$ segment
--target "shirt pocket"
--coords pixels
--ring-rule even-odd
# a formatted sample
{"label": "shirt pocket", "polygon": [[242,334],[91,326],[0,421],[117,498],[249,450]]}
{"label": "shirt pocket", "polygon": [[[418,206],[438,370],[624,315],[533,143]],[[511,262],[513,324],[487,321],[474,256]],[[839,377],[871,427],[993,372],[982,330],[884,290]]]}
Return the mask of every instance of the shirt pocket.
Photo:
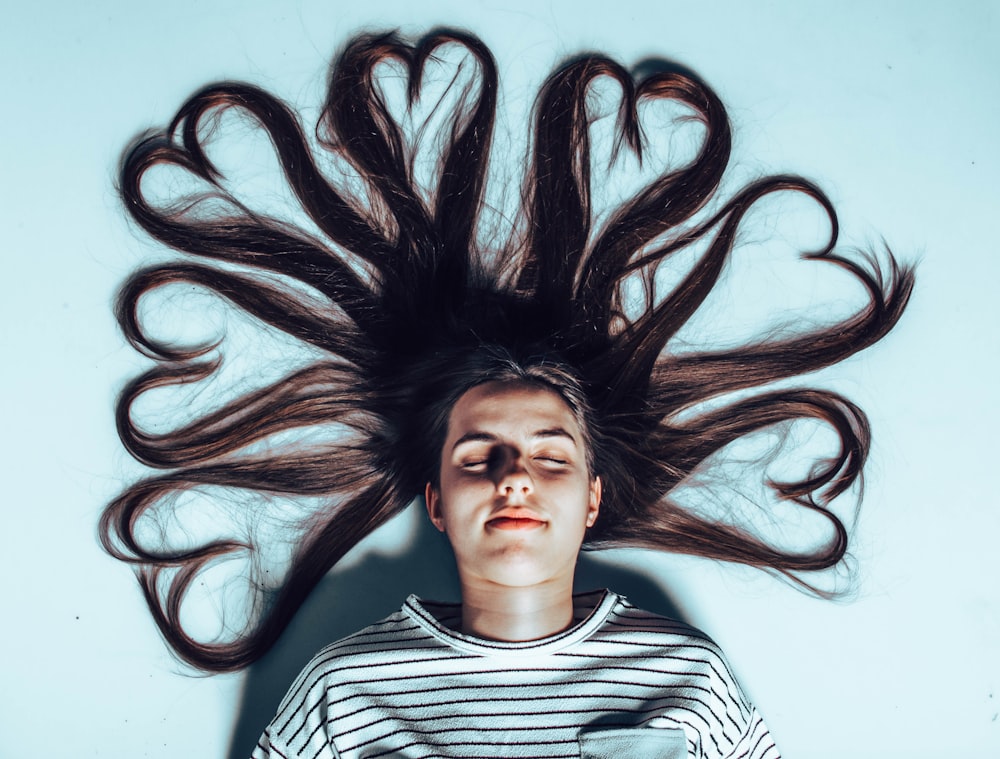
{"label": "shirt pocket", "polygon": [[683,730],[672,728],[625,728],[590,731],[579,734],[578,739],[582,759],[628,759],[632,757],[641,757],[645,759],[687,759],[687,741]]}

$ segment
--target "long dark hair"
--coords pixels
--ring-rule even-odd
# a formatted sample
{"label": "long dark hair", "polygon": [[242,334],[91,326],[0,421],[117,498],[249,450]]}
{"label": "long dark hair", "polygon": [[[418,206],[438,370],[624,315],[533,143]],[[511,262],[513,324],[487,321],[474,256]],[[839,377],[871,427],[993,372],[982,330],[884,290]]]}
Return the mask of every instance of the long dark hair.
{"label": "long dark hair", "polygon": [[[858,479],[870,444],[867,420],[854,404],[829,390],[788,388],[778,381],[834,364],[879,340],[896,323],[912,290],[912,272],[892,258],[837,254],[838,221],[832,205],[817,186],[797,176],[766,176],[723,198],[718,191],[732,150],[727,115],[717,96],[693,75],[668,66],[635,77],[612,59],[587,54],[552,72],[538,96],[520,214],[504,235],[483,230],[498,84],[495,63],[484,44],[470,34],[440,30],[411,45],[392,34],[357,36],[335,61],[313,141],[289,106],[254,86],[228,82],[207,87],[188,99],[167,129],[138,138],[123,157],[119,187],[127,212],[149,235],[189,257],[136,271],[122,286],[115,312],[128,341],[157,365],[128,384],[118,401],[117,422],[121,440],[136,460],[165,472],[134,484],[108,505],[99,525],[104,548],[134,566],[156,623],[178,656],[198,668],[219,672],[246,667],[270,648],[316,583],[357,542],[403,509],[436,474],[442,426],[457,395],[505,367],[553,367],[584,395],[594,466],[605,482],[601,518],[587,536],[588,547],[641,546],[748,564],[790,575],[832,567],[846,554],[848,529],[827,505]],[[670,341],[702,305],[720,278],[749,209],[774,192],[812,198],[830,221],[829,242],[804,258],[845,270],[867,293],[863,308],[833,324],[762,336],[741,347],[699,352],[671,351]],[[322,357],[263,388],[254,389],[165,433],[149,431],[133,421],[133,404],[153,388],[206,381],[220,369],[212,345],[180,346],[151,336],[139,315],[143,295],[178,282],[213,291],[246,313],[312,347]],[[180,497],[205,488],[311,499],[286,573],[274,584],[252,576],[258,602],[248,624],[225,641],[199,641],[182,626],[182,604],[199,575],[222,559],[244,555],[252,573],[261,544],[252,537],[215,537],[177,549],[142,525],[170,513]],[[752,433],[802,419],[819,420],[839,436],[839,450],[801,477],[770,483],[781,499],[823,516],[833,528],[828,542],[805,551],[774,545],[746,524],[697,513],[678,504],[670,495],[716,452]],[[613,150],[643,160],[645,143],[639,108],[654,102],[674,103],[704,134],[694,158],[661,173],[599,224],[591,205],[591,133],[595,81],[604,78],[621,88]],[[238,113],[267,132],[292,193],[312,228],[251,210],[207,156],[204,140],[222,112]],[[443,145],[433,188],[415,179],[414,136],[398,123],[374,69],[386,64],[408,73],[406,103],[416,102],[427,62],[453,44],[463,50],[464,74],[451,81],[457,105],[439,130]],[[166,167],[204,185],[163,201],[144,191],[143,178],[153,167]],[[656,272],[692,251],[696,260],[665,295]],[[340,434],[319,443],[289,441],[289,431],[335,425]]]}

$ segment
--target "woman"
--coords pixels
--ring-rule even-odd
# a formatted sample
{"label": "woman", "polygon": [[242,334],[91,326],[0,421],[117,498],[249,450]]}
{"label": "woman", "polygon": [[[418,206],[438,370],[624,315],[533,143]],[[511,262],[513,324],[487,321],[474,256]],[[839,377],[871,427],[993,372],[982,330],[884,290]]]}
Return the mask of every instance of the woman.
{"label": "woman", "polygon": [[468,756],[591,757],[779,756],[765,725],[737,685],[719,649],[705,635],[678,622],[641,611],[610,591],[573,596],[573,574],[584,535],[599,519],[603,480],[595,473],[594,428],[583,390],[567,368],[543,359],[525,365],[484,350],[481,365],[465,377],[471,385],[452,406],[436,475],[424,491],[429,518],[448,538],[456,556],[462,598],[461,605],[426,603],[411,595],[400,612],[322,650],[303,671],[258,744],[254,757]]}
{"label": "woman", "polygon": [[[450,536],[458,562],[464,601],[454,621],[413,600],[403,613],[442,646],[467,645],[517,651],[578,635],[597,643],[620,618],[655,640],[655,661],[673,667],[672,647],[693,645],[710,695],[689,721],[658,705],[630,711],[594,702],[554,742],[586,756],[589,751],[581,727],[648,725],[681,730],[693,755],[775,755],[769,739],[712,645],[698,633],[637,612],[611,594],[572,602],[568,583],[578,547],[637,546],[689,553],[776,570],[810,588],[800,572],[834,567],[846,553],[847,531],[827,505],[859,477],[868,447],[867,421],[854,404],[828,390],[757,388],[835,363],[880,339],[899,319],[912,287],[912,273],[891,258],[854,260],[835,253],[837,217],[822,191],[799,177],[759,179],[725,200],[717,196],[730,152],[729,126],[717,96],[691,75],[666,66],[635,79],[616,62],[594,55],[571,61],[549,77],[538,98],[531,156],[518,219],[503,230],[487,190],[497,85],[494,61],[480,41],[466,34],[440,31],[411,46],[391,35],[357,37],[334,64],[314,150],[288,106],[254,87],[229,83],[209,87],[188,100],[168,129],[137,141],[123,161],[121,188],[129,212],[154,238],[209,262],[168,263],[137,272],[122,289],[117,315],[130,342],[161,363],[126,387],[119,405],[119,434],[135,457],[169,472],[137,483],[108,506],[100,528],[110,553],[135,564],[154,618],[177,655],[197,667],[217,672],[248,666],[272,645],[314,585],[353,545],[423,492],[432,520]],[[812,197],[830,222],[830,242],[804,258],[836,265],[862,284],[868,300],[859,311],[831,325],[767,335],[738,348],[683,353],[670,343],[719,282],[749,210],[777,191]],[[141,325],[139,302],[149,291],[178,282],[208,288],[271,327],[313,346],[323,357],[166,433],[152,433],[132,420],[133,405],[152,388],[205,381],[218,371],[217,345],[179,346],[154,339]],[[804,419],[821,421],[837,432],[840,448],[800,477],[770,484],[780,498],[815,513],[832,527],[829,539],[811,550],[774,546],[747,524],[686,509],[672,495],[726,446],[756,432]],[[277,496],[321,497],[324,504],[303,517],[294,554],[277,582],[267,579],[260,536],[213,537],[181,547],[150,540],[145,524],[170,514],[181,493],[238,490]],[[640,114],[656,102],[677,108],[677,124],[696,122],[702,127],[695,155],[671,156],[658,176],[600,222],[592,206],[591,132],[598,80],[621,88],[611,155],[649,159]],[[208,157],[223,113],[241,114],[269,135],[298,208],[296,223],[255,210]],[[249,623],[228,641],[204,642],[187,633],[180,618],[183,599],[204,570],[245,555],[251,580]],[[366,757],[378,742],[345,747],[321,733],[330,722],[299,700],[345,684],[307,671],[282,708],[297,740],[313,719],[326,749]],[[426,67],[444,65],[458,55],[431,121],[440,140],[428,151],[425,127],[397,115],[419,100]],[[148,171],[165,168],[185,175],[160,202],[142,186]],[[687,669],[680,680],[658,681],[665,698],[691,699]],[[337,434],[297,442],[289,431],[332,426]],[[685,259],[677,284],[663,293],[665,264]],[[404,75],[405,93],[394,97],[385,72]],[[436,750],[456,756],[476,752],[435,739]],[[573,456],[534,457],[536,441]],[[292,740],[277,720],[263,742]],[[593,665],[620,669],[604,648]],[[559,497],[537,503],[539,483]],[[488,741],[502,756],[517,751]],[[654,737],[676,742],[669,730]]]}

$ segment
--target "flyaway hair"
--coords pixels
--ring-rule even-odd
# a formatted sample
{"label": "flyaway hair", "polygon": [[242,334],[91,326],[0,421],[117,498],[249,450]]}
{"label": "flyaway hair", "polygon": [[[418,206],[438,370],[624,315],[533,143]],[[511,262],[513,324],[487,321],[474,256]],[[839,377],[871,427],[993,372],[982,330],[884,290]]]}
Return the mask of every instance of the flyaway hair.
{"label": "flyaway hair", "polygon": [[[551,74],[538,95],[518,218],[505,235],[483,233],[498,88],[496,65],[484,43],[467,34],[443,30],[411,45],[392,34],[359,36],[349,43],[333,66],[314,139],[287,105],[258,87],[228,82],[207,87],[188,99],[167,129],[137,139],[123,158],[119,188],[129,215],[153,238],[186,256],[135,272],[121,288],[115,312],[128,341],[157,364],[125,387],[117,407],[118,434],[136,460],[164,472],[133,484],[107,507],[99,524],[103,545],[113,556],[133,564],[159,629],[182,660],[207,671],[245,668],[268,651],[315,585],[357,542],[405,508],[437,473],[448,409],[464,390],[500,375],[551,385],[586,419],[596,473],[605,483],[600,519],[587,535],[587,547],[638,546],[748,564],[788,575],[835,566],[846,554],[848,529],[827,505],[859,479],[870,442],[867,419],[853,403],[829,390],[790,388],[784,381],[843,360],[881,339],[900,317],[912,289],[913,273],[892,259],[836,253],[838,221],[830,201],[814,184],[795,176],[766,176],[720,198],[732,144],[727,116],[718,96],[692,75],[670,68],[636,76],[614,61],[594,54],[574,59]],[[829,220],[829,242],[803,258],[847,273],[866,294],[863,306],[835,323],[764,335],[739,347],[697,352],[671,351],[671,342],[718,284],[749,211],[777,192],[809,197]],[[285,576],[260,594],[247,626],[225,640],[200,641],[182,625],[182,605],[200,576],[221,560],[242,557],[252,573],[260,546],[252,537],[220,536],[177,548],[144,527],[185,496],[206,489],[312,501]],[[153,389],[205,382],[221,371],[214,344],[191,346],[156,338],[144,323],[141,303],[150,292],[177,284],[215,293],[237,309],[311,347],[317,359],[162,433],[138,424],[135,405]],[[699,514],[671,498],[673,491],[724,447],[760,430],[811,419],[835,431],[840,448],[798,479],[769,483],[780,499],[821,516],[831,525],[829,541],[802,551],[774,545],[748,526]],[[604,218],[592,210],[591,130],[597,82],[618,88],[614,151],[649,162],[640,110],[654,103],[673,104],[701,126],[701,143],[692,159],[664,171]],[[238,197],[209,156],[204,142],[227,112],[266,132],[306,225],[263,214]],[[378,74],[384,65],[407,75],[405,97],[411,107],[418,101],[427,65],[450,45],[464,55],[455,108],[440,119],[441,152],[432,183],[418,181],[413,134],[398,121]],[[187,177],[166,197],[149,193],[144,177],[155,167]],[[697,255],[666,294],[656,274],[694,251]],[[297,443],[294,433],[335,426],[342,434],[318,443]]]}

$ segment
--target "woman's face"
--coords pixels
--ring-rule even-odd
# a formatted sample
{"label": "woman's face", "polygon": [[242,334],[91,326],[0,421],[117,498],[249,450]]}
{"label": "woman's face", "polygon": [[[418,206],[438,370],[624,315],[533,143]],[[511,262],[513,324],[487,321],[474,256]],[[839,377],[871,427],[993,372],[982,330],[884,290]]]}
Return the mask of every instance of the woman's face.
{"label": "woman's face", "polygon": [[572,411],[557,393],[534,385],[489,382],[475,387],[463,394],[450,412],[448,429],[441,455],[440,487],[426,486],[427,509],[435,526],[447,534],[455,554],[463,587],[470,582],[522,587],[567,581],[571,584],[577,556],[587,527],[596,519],[600,502],[601,480],[590,477],[583,437]]}

